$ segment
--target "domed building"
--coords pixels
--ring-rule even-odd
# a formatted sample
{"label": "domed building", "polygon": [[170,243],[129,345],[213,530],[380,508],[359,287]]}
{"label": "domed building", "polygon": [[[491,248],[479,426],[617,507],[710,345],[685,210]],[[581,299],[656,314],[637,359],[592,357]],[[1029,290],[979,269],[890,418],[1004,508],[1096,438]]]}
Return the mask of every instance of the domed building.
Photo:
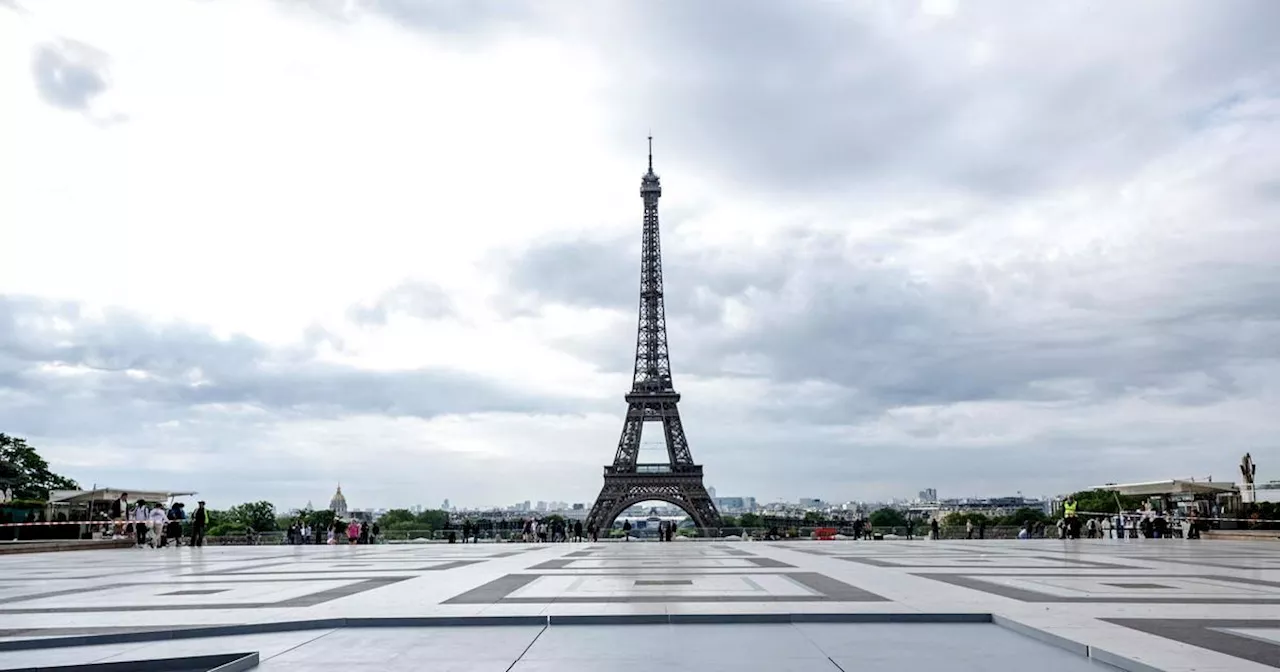
{"label": "domed building", "polygon": [[348,517],[348,507],[347,502],[339,484],[335,494],[331,500],[328,508],[335,513],[339,517]]}

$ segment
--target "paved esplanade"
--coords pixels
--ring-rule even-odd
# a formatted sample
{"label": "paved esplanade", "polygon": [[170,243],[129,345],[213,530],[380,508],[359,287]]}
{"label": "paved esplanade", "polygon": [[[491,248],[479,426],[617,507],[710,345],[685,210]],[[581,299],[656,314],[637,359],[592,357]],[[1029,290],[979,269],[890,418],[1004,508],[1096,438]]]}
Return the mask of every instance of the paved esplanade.
{"label": "paved esplanade", "polygon": [[[1267,542],[1152,540],[1025,541],[735,542],[224,547],[98,551],[0,556],[0,669],[257,652],[263,670],[840,670],[1101,670],[1089,657],[1139,670],[1262,670],[1280,668],[1280,546]],[[231,626],[200,638],[153,632],[147,641],[115,641],[121,635],[206,626]]]}

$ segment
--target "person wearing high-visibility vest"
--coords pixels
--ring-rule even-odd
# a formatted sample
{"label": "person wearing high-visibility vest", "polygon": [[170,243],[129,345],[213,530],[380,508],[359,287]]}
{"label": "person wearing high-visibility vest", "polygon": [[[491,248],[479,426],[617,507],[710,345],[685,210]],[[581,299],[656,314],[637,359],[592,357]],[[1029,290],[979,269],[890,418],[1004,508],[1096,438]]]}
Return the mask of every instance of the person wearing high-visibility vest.
{"label": "person wearing high-visibility vest", "polygon": [[1068,497],[1063,505],[1066,531],[1068,538],[1075,539],[1079,537],[1079,521],[1077,517],[1077,503],[1073,497]]}

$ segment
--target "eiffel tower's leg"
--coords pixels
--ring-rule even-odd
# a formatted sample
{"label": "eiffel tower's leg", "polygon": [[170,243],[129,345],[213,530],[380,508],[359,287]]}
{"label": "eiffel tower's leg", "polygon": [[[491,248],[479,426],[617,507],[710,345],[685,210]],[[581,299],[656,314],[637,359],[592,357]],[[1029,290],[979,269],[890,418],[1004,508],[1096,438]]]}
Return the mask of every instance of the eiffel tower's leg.
{"label": "eiffel tower's leg", "polygon": [[642,404],[633,402],[629,406],[615,456],[614,465],[618,467],[634,466],[637,462],[643,430],[645,410]]}
{"label": "eiffel tower's leg", "polygon": [[664,403],[662,411],[662,419],[664,427],[664,437],[671,465],[691,465],[693,462],[678,410],[677,404],[673,403]]}
{"label": "eiffel tower's leg", "polygon": [[706,488],[700,481],[685,485],[683,489],[683,496],[688,504],[687,508],[695,525],[701,528],[719,528],[722,523],[720,515]]}

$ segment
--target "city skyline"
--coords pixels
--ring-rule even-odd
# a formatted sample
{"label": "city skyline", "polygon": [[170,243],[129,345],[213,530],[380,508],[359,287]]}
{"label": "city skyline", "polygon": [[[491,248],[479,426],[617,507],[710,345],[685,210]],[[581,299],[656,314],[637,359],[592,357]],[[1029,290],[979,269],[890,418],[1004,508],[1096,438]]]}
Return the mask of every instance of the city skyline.
{"label": "city skyline", "polygon": [[663,252],[672,363],[689,444],[722,496],[907,499],[927,487],[945,493],[1064,493],[1103,483],[1208,476],[1234,482],[1240,454],[1253,453],[1263,481],[1280,477],[1280,320],[1274,308],[1280,288],[1280,138],[1275,3],[1137,3],[1097,8],[927,1],[860,6],[742,3],[717,13],[700,4],[435,3],[11,0],[0,4],[0,76],[8,134],[0,191],[0,430],[29,440],[57,471],[83,484],[196,491],[211,501],[324,502],[339,481],[356,506],[522,502],[533,494],[590,503],[614,451],[633,362],[641,227],[636,191],[651,130],[663,177]]}

